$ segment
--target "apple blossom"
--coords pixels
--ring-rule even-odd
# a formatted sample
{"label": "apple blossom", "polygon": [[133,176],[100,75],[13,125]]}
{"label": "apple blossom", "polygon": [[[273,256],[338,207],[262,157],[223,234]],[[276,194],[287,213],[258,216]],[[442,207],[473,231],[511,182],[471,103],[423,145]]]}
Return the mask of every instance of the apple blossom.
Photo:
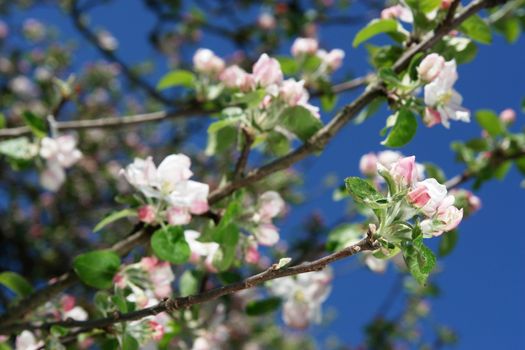
{"label": "apple blossom", "polygon": [[434,215],[438,209],[438,208],[447,195],[447,191],[446,187],[433,178],[429,178],[415,184],[414,188],[408,193],[407,198],[409,202],[428,216]]}
{"label": "apple blossom", "polygon": [[253,76],[256,83],[263,87],[267,87],[274,84],[280,84],[283,79],[283,74],[279,62],[275,59],[270,57],[265,53],[263,53],[253,67]]}
{"label": "apple blossom", "polygon": [[27,19],[23,22],[23,27],[22,29],[25,36],[31,40],[35,41],[39,41],[43,39],[45,37],[46,33],[46,29],[44,25],[39,21],[35,19],[31,18]]}
{"label": "apple blossom", "polygon": [[369,153],[364,155],[363,155],[360,160],[359,164],[359,168],[362,174],[366,176],[376,176],[377,174],[377,165],[378,159],[376,155],[372,152]]}
{"label": "apple blossom", "polygon": [[145,223],[150,224],[154,222],[156,217],[156,213],[154,207],[150,205],[146,205],[139,207],[137,211],[138,217],[139,220]]}
{"label": "apple blossom", "polygon": [[143,257],[140,262],[141,267],[146,271],[151,282],[153,291],[156,297],[160,299],[165,298],[170,296],[172,292],[171,284],[175,279],[173,272],[169,263],[160,261],[155,257]]}
{"label": "apple blossom", "polygon": [[258,212],[261,221],[267,222],[269,220],[283,213],[285,208],[286,204],[278,192],[274,191],[266,191],[259,197],[258,204],[259,207]]}
{"label": "apple blossom", "polygon": [[51,162],[47,162],[45,170],[40,174],[40,183],[42,187],[50,191],[55,192],[60,188],[65,181],[66,177],[65,171],[59,163],[54,161],[49,161]]}
{"label": "apple blossom", "polygon": [[199,263],[201,258],[204,258],[204,264],[207,269],[211,272],[217,272],[213,264],[213,260],[220,247],[218,243],[214,242],[202,242],[198,241],[201,235],[199,232],[192,230],[185,230],[184,233],[185,238],[189,246],[191,251],[191,255],[190,260],[193,264]]}
{"label": "apple blossom", "polygon": [[263,29],[268,30],[274,29],[276,25],[276,21],[275,17],[271,14],[267,12],[262,12],[258,18],[257,22],[259,27]]}
{"label": "apple blossom", "polygon": [[340,68],[342,64],[343,60],[345,56],[345,52],[343,50],[339,49],[334,49],[328,52],[324,50],[319,50],[317,51],[317,55],[322,61],[329,69],[330,71],[334,71]]}
{"label": "apple blossom", "polygon": [[77,142],[76,138],[71,135],[62,135],[55,138],[45,137],[42,139],[40,149],[40,156],[46,160],[55,162],[64,168],[69,168],[82,158],[82,153],[76,148]]}
{"label": "apple blossom", "polygon": [[513,109],[509,108],[502,111],[499,116],[500,120],[506,124],[513,124],[516,119],[516,113]]}
{"label": "apple blossom", "polygon": [[288,79],[283,81],[281,85],[279,91],[279,95],[287,104],[291,106],[295,106],[302,102],[304,104],[308,99],[308,93],[304,87],[305,80],[297,81],[292,79]]}
{"label": "apple blossom", "polygon": [[18,96],[23,99],[31,99],[37,97],[39,93],[39,89],[30,79],[22,75],[18,75],[20,76],[15,77],[9,81],[9,88]]}
{"label": "apple blossom", "polygon": [[435,125],[438,119],[446,128],[450,127],[449,119],[470,122],[470,112],[461,106],[462,100],[461,95],[452,88],[457,79],[456,63],[454,59],[445,63],[444,67],[435,79],[424,87],[424,96],[425,104],[430,108],[426,114],[431,113],[424,118],[428,126]]}
{"label": "apple blossom", "polygon": [[291,50],[292,56],[297,57],[303,55],[312,55],[316,53],[319,45],[317,40],[313,38],[297,38],[292,45]]}
{"label": "apple blossom", "polygon": [[97,33],[97,39],[100,47],[108,51],[113,51],[117,49],[119,44],[117,39],[109,32],[105,30],[102,30]]}
{"label": "apple blossom", "polygon": [[403,186],[410,186],[417,181],[418,177],[418,173],[416,167],[415,159],[416,158],[413,156],[402,158],[392,164],[389,172],[397,183]]}
{"label": "apple blossom", "polygon": [[402,21],[408,23],[412,23],[413,21],[413,16],[411,11],[409,8],[399,4],[383,9],[381,12],[381,19],[394,19],[398,18]]}
{"label": "apple blossom", "polygon": [[15,345],[15,349],[18,350],[35,350],[40,349],[43,345],[44,347],[44,342],[42,341],[37,341],[33,333],[27,330],[23,330],[16,338]]}
{"label": "apple blossom", "polygon": [[280,238],[279,233],[277,227],[270,223],[261,223],[254,229],[253,233],[258,242],[262,245],[269,246],[273,246],[278,242]]}
{"label": "apple blossom", "polygon": [[251,74],[248,73],[238,66],[236,64],[225,69],[221,74],[219,78],[227,88],[237,88],[243,92],[251,91],[255,86],[255,82]]}
{"label": "apple blossom", "polygon": [[417,69],[419,75],[422,80],[427,82],[431,82],[437,78],[441,72],[445,65],[445,59],[440,55],[435,53],[431,53],[433,54],[428,55],[422,60]]}
{"label": "apple blossom", "polygon": [[214,52],[208,49],[201,48],[197,50],[193,57],[193,63],[195,70],[204,74],[210,75],[214,76],[221,73],[224,69],[225,65],[224,61],[219,57],[214,54]]}
{"label": "apple blossom", "polygon": [[332,279],[332,273],[330,269],[325,270],[306,273],[298,275],[294,277],[286,277],[271,281],[269,284],[270,291],[275,295],[284,299],[283,312],[283,321],[289,326],[294,328],[303,329],[307,327],[310,322],[321,322],[321,305],[327,298],[331,291],[330,283]]}

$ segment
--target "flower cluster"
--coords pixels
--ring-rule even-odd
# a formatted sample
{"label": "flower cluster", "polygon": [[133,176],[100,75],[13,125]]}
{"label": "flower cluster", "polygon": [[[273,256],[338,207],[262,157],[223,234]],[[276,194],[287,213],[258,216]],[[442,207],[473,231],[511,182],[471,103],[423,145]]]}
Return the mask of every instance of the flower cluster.
{"label": "flower cluster", "polygon": [[426,83],[424,90],[424,100],[427,107],[423,119],[426,125],[430,127],[440,123],[448,129],[450,126],[449,120],[457,120],[466,122],[470,122],[470,112],[461,106],[462,102],[462,97],[453,87],[458,78],[455,59],[446,62],[444,58],[438,54],[433,53],[424,58],[418,67],[418,72],[421,80]]}
{"label": "flower cluster", "polygon": [[331,289],[332,271],[328,268],[325,270],[301,274],[294,277],[285,277],[269,282],[269,288],[271,293],[284,299],[283,312],[283,319],[286,325],[293,328],[300,329],[304,329],[312,322],[320,323],[321,319],[321,305],[329,296]]}
{"label": "flower cluster", "polygon": [[317,40],[313,38],[297,38],[292,45],[291,50],[292,56],[299,60],[303,60],[313,56],[317,57],[321,60],[321,64],[316,71],[316,75],[321,75],[333,72],[341,67],[345,54],[343,50],[339,49],[332,49],[330,52],[319,48],[319,44]]}
{"label": "flower cluster", "polygon": [[[377,184],[383,181],[378,172],[379,168],[384,169],[388,171],[393,170],[394,166],[399,167],[399,161],[405,157],[400,152],[388,150],[386,150],[376,154],[372,152],[366,154],[361,157],[359,164],[359,168],[362,174],[366,176],[374,179]],[[418,179],[424,179],[424,166],[418,163],[414,163],[415,169],[414,176]]]}
{"label": "flower cluster", "polygon": [[267,191],[260,196],[258,200],[257,210],[251,219],[255,225],[253,232],[257,242],[263,245],[272,246],[279,241],[279,233],[277,228],[273,225],[272,220],[284,212],[286,204],[278,192],[272,191]]}
{"label": "flower cluster", "polygon": [[207,270],[211,272],[217,272],[217,271],[213,264],[213,260],[216,254],[219,250],[219,244],[215,242],[202,242],[197,240],[201,237],[201,233],[193,230],[185,230],[184,235],[185,239],[189,246],[191,251],[190,262],[194,264],[199,264],[204,259],[204,265]]}
{"label": "flower cluster", "polygon": [[142,192],[146,198],[147,204],[139,209],[138,213],[141,220],[147,223],[151,223],[166,218],[171,225],[184,225],[190,223],[192,214],[198,215],[204,213],[209,209],[207,200],[209,189],[207,184],[189,180],[193,174],[190,169],[191,161],[185,154],[174,154],[168,156],[156,167],[151,157],[144,159],[136,158],[134,162],[121,171],[129,183]]}
{"label": "flower cluster", "polygon": [[40,156],[46,160],[46,168],[42,173],[40,177],[41,186],[51,191],[57,191],[65,181],[66,174],[64,170],[72,166],[82,158],[82,154],[77,148],[77,141],[75,137],[71,135],[62,135],[55,138],[45,137],[41,140],[40,151]]}

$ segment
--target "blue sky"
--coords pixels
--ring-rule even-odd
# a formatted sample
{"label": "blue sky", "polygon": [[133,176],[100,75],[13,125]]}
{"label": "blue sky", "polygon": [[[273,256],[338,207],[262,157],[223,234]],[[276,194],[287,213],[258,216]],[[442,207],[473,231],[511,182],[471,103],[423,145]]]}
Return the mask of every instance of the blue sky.
{"label": "blue sky", "polygon": [[[478,192],[483,202],[482,210],[461,224],[459,243],[454,253],[439,262],[444,271],[435,277],[442,289],[442,296],[433,303],[434,317],[439,321],[450,325],[459,332],[461,349],[510,349],[525,348],[525,274],[523,268],[525,264],[525,234],[520,215],[524,214],[525,191],[519,187],[521,179],[517,171],[512,169],[505,181],[488,183]],[[472,110],[487,108],[499,111],[509,107],[519,110],[520,102],[525,95],[525,38],[510,46],[497,35],[492,46],[480,46],[478,56],[473,62],[459,67],[459,80],[456,87],[464,96],[464,105]],[[323,335],[334,334],[351,344],[356,344],[361,338],[363,325],[368,321],[387,292],[395,275],[391,270],[385,275],[379,276],[363,270],[340,273],[343,263],[338,270],[333,292],[327,303],[327,308],[336,308],[339,316],[329,330],[322,331]],[[380,132],[388,112],[383,111],[362,125],[346,127],[329,145],[321,157],[312,157],[307,160],[309,167],[305,185],[306,190],[323,187],[319,180],[329,173],[337,174],[339,179],[358,174],[358,160],[365,152],[382,150]],[[108,28],[120,41],[118,54],[130,63],[138,63],[145,59],[159,59],[148,46],[144,33],[152,26],[152,18],[142,9],[142,2],[119,0],[94,12],[93,23]],[[463,170],[462,166],[454,162],[454,157],[449,145],[452,140],[463,140],[480,135],[480,128],[474,123],[466,124],[455,122],[449,131],[440,126],[429,129],[421,125],[414,140],[401,151],[407,155],[414,154],[420,162],[431,161],[441,166],[450,177]],[[346,52],[345,67],[351,67],[356,76],[371,72],[364,48],[352,49],[350,44],[357,28],[331,27],[321,32],[321,43],[328,48],[343,48]],[[313,201],[294,210],[282,226],[285,232],[296,229],[306,214],[314,210],[320,211],[329,222],[339,218],[344,208],[344,203],[332,203],[330,191],[325,191]],[[79,39],[69,19],[54,8],[41,7],[31,13],[34,17],[61,28],[62,37]],[[84,62],[99,57],[97,52],[84,44],[76,57],[76,62]],[[208,38],[203,43],[221,54],[228,54],[230,49],[214,38]],[[154,83],[167,68],[161,61],[158,71],[150,77]],[[519,111],[515,131],[523,128],[525,116]],[[340,104],[351,102],[352,94],[346,94],[340,100]],[[328,120],[332,115],[324,114],[323,119]]]}

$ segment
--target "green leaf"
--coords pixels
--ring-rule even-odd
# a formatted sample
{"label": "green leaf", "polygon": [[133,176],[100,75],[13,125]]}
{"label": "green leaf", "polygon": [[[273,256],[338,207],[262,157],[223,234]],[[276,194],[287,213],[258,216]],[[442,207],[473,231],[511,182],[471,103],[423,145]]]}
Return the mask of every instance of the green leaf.
{"label": "green leaf", "polygon": [[521,157],[515,161],[516,166],[520,172],[521,174],[525,175],[525,157]]}
{"label": "green leaf", "polygon": [[477,15],[471,16],[461,24],[460,29],[462,31],[468,36],[474,40],[483,44],[490,44],[492,41],[492,35],[491,30],[488,24],[481,17]]}
{"label": "green leaf", "polygon": [[35,154],[34,147],[33,146],[27,137],[20,137],[0,142],[0,153],[14,159],[23,160],[28,160],[32,158]]}
{"label": "green leaf", "polygon": [[125,350],[138,350],[139,348],[139,344],[137,340],[131,335],[129,333],[125,333],[122,339],[122,349]]}
{"label": "green leaf", "polygon": [[183,297],[196,294],[198,293],[200,286],[200,282],[202,278],[202,273],[198,271],[192,270],[186,270],[182,275],[179,280],[179,291],[181,296]]}
{"label": "green leaf", "polygon": [[357,243],[363,236],[364,231],[362,226],[357,224],[350,224],[346,223],[340,225],[335,228],[329,233],[326,245],[326,249],[329,251],[337,251],[342,249],[346,247],[351,244]]}
{"label": "green leaf", "polygon": [[281,125],[288,130],[296,135],[300,139],[303,141],[307,140],[319,130],[323,127],[322,122],[317,118],[307,109],[301,106],[296,106],[292,107],[288,107],[283,113],[280,119]]}
{"label": "green leaf", "polygon": [[458,238],[458,234],[456,230],[452,230],[454,231],[450,231],[443,234],[439,244],[438,253],[440,257],[443,257],[448,255],[452,252],[455,247],[457,243]]}
{"label": "green leaf", "polygon": [[325,93],[320,97],[322,109],[325,111],[332,111],[337,103],[338,97],[336,94],[332,93]]}
{"label": "green leaf", "polygon": [[436,258],[432,251],[423,244],[423,239],[421,235],[421,231],[419,228],[415,228],[413,234],[416,237],[411,241],[405,241],[401,247],[404,259],[408,269],[416,281],[421,285],[425,285],[428,278],[436,263]]}
{"label": "green leaf", "polygon": [[161,90],[177,86],[181,86],[189,88],[193,87],[195,79],[195,77],[193,73],[189,71],[183,70],[176,70],[169,73],[162,77],[157,86],[157,90]]}
{"label": "green leaf", "polygon": [[251,107],[258,107],[266,95],[266,91],[263,89],[259,89],[257,90],[246,93],[238,93],[234,95],[231,102],[236,105],[241,104],[245,104]]}
{"label": "green leaf", "polygon": [[352,43],[353,47],[357,47],[357,46],[373,37],[382,33],[393,33],[398,31],[398,22],[393,19],[375,19],[370,22],[362,29],[357,33]]}
{"label": "green leaf", "polygon": [[0,112],[0,128],[4,128],[6,123],[6,119],[4,114]]}
{"label": "green leaf", "polygon": [[184,231],[182,227],[178,226],[172,226],[158,229],[151,238],[151,246],[156,256],[161,259],[175,264],[182,264],[188,261],[191,253],[190,248],[184,237]]}
{"label": "green leaf", "polygon": [[519,38],[521,33],[521,27],[519,19],[515,17],[509,17],[497,22],[494,25],[497,30],[503,34],[508,43],[512,43],[516,42]]}
{"label": "green leaf", "polygon": [[76,257],[73,262],[73,268],[75,272],[84,283],[90,286],[100,289],[105,289],[110,288],[113,284],[113,278],[117,272],[120,266],[120,258],[115,252],[108,250],[99,250],[82,254]]}
{"label": "green leaf", "polygon": [[45,136],[46,136],[47,131],[47,127],[45,119],[38,116],[29,111],[24,111],[22,115],[24,121],[31,130],[35,136],[41,138]]}
{"label": "green leaf", "polygon": [[480,110],[476,112],[476,120],[484,130],[486,130],[489,135],[494,137],[502,134],[505,132],[506,128],[502,121],[498,117],[495,113],[489,110]]}
{"label": "green leaf", "polygon": [[427,178],[432,178],[436,179],[439,183],[445,183],[446,181],[446,176],[442,169],[434,164],[430,163],[424,163],[425,169],[426,175],[427,173]]}
{"label": "green leaf", "polygon": [[231,125],[222,125],[219,129],[217,125],[214,129],[218,128],[216,131],[208,132],[208,137],[207,146],[205,152],[206,155],[210,156],[222,153],[231,148],[236,143],[238,134],[238,129],[236,125],[229,124]]}
{"label": "green leaf", "polygon": [[397,75],[391,68],[387,67],[385,68],[381,68],[379,71],[378,75],[380,79],[392,86],[396,87],[402,85],[402,83],[399,79]]}
{"label": "green leaf", "polygon": [[358,202],[362,202],[368,204],[371,202],[375,202],[379,200],[383,200],[385,199],[382,194],[377,191],[369,182],[358,177],[350,177],[345,179],[345,185],[347,190],[354,199],[354,200]]}
{"label": "green leaf", "polygon": [[281,303],[281,299],[277,297],[272,297],[267,299],[252,301],[248,302],[245,308],[246,314],[250,316],[258,316],[266,314],[274,311],[280,307]]}
{"label": "green leaf", "polygon": [[407,109],[403,108],[398,111],[397,116],[395,123],[387,137],[381,144],[385,145],[389,147],[401,147],[405,145],[413,138],[416,133],[417,127],[417,122],[416,118],[412,112]]}
{"label": "green leaf", "polygon": [[510,170],[513,162],[507,161],[499,165],[494,171],[494,175],[497,179],[501,181],[504,180],[504,179]]}
{"label": "green leaf", "polygon": [[303,69],[307,72],[314,72],[318,69],[322,62],[321,58],[315,55],[310,55],[312,56],[307,56],[307,57],[303,65]]}
{"label": "green leaf", "polygon": [[406,3],[410,8],[417,12],[423,12],[421,13],[427,14],[438,8],[440,5],[442,0],[407,0]]}
{"label": "green leaf", "polygon": [[127,208],[122,210],[111,213],[108,215],[97,224],[93,230],[93,232],[97,232],[109,224],[126,217],[133,217],[137,216],[137,212],[135,209]]}
{"label": "green leaf", "polygon": [[7,271],[0,273],[0,283],[12,291],[18,296],[24,297],[32,293],[33,289],[32,285],[22,276],[14,272]]}
{"label": "green leaf", "polygon": [[293,75],[297,73],[299,68],[298,64],[296,59],[291,57],[285,56],[279,56],[275,58],[278,60],[278,61],[281,67],[282,72],[286,75]]}

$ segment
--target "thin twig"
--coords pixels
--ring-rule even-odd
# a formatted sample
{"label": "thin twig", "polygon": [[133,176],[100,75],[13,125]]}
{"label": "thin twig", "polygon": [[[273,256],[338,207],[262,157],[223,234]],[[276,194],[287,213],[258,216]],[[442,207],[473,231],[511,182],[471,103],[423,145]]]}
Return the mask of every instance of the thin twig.
{"label": "thin twig", "polygon": [[242,134],[244,138],[243,141],[241,152],[237,161],[234,172],[233,179],[236,180],[243,177],[244,173],[248,160],[251,148],[254,141],[254,136],[250,130],[246,127],[242,127]]}

